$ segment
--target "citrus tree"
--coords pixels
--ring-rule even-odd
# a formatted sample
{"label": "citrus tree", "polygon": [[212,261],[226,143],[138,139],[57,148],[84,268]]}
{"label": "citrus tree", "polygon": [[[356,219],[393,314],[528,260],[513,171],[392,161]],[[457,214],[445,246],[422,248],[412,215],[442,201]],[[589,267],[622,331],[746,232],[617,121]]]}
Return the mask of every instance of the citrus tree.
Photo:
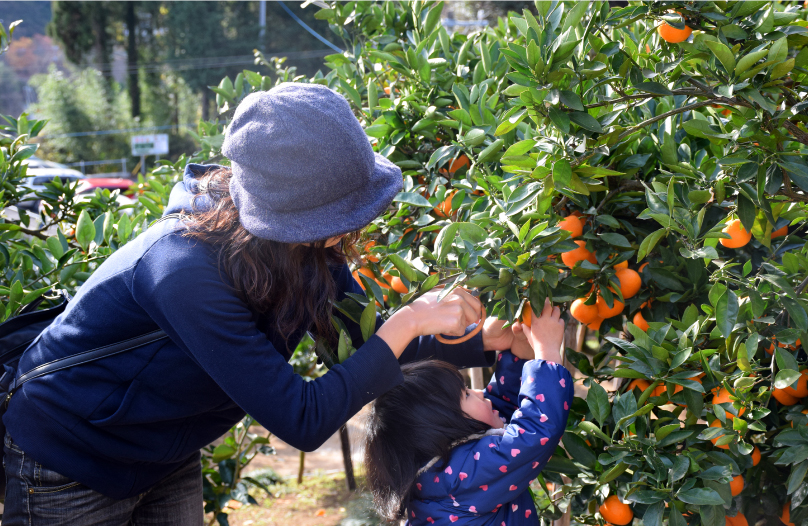
{"label": "citrus tree", "polygon": [[[563,446],[545,470],[536,500],[550,519],[569,509],[577,522],[627,524],[637,516],[645,525],[699,523],[710,526],[781,516],[786,523],[803,522],[808,491],[808,418],[804,414],[806,356],[801,345],[808,329],[805,298],[808,270],[803,235],[808,197],[806,73],[808,62],[806,11],[796,4],[761,2],[653,2],[612,9],[606,2],[544,2],[470,35],[449,34],[440,24],[441,3],[317,3],[319,13],[343,39],[346,52],[325,57],[329,73],[313,79],[341,92],[353,107],[377,150],[403,168],[405,188],[389,211],[369,227],[364,265],[355,274],[370,298],[359,306],[341,306],[360,323],[379,307],[387,315],[437,283],[478,288],[489,313],[509,321],[527,317],[546,297],[568,308],[571,322],[583,324],[599,341],[594,357],[568,348],[567,355],[589,392],[575,401]],[[240,84],[226,79],[217,89],[230,109],[260,79],[245,71]],[[618,377],[627,381],[618,392],[607,392],[600,384]],[[337,359],[351,352],[346,344]]]}
{"label": "citrus tree", "polygon": [[[568,347],[567,357],[589,392],[575,401],[563,443],[539,479],[534,496],[547,519],[569,511],[577,523],[629,524],[635,517],[647,524],[720,526],[780,517],[789,525],[808,518],[808,436],[806,356],[801,344],[808,335],[805,295],[808,273],[804,234],[808,196],[808,88],[808,21],[799,3],[745,2],[635,2],[624,8],[610,8],[607,2],[543,2],[469,35],[451,34],[440,25],[441,2],[316,3],[347,51],[326,57],[327,73],[303,79],[279,60],[258,58],[262,71],[246,71],[213,87],[225,120],[244,96],[283,81],[322,83],[342,93],[352,105],[375,148],[403,169],[404,188],[388,211],[368,228],[363,265],[355,274],[368,295],[338,305],[370,335],[376,310],[386,316],[437,284],[477,288],[489,314],[510,321],[528,317],[547,297],[568,310],[570,323],[581,324],[598,346],[591,355]],[[61,231],[55,235],[3,216],[1,244],[8,252],[0,291],[7,316],[41,292],[35,285],[71,288],[81,284],[98,260],[159,216],[171,182],[178,178],[184,160],[161,167],[144,182],[134,221],[117,212],[99,222],[101,209],[60,211],[67,199],[51,198]],[[12,119],[3,139],[5,205],[16,204],[23,167],[15,156],[35,130]],[[197,160],[220,159],[223,126],[200,122]],[[326,365],[350,355],[352,343],[343,337],[337,350],[321,349]],[[617,393],[600,386],[615,379],[626,379]],[[61,272],[74,263],[80,266],[62,281]],[[45,270],[36,246],[54,268]]]}

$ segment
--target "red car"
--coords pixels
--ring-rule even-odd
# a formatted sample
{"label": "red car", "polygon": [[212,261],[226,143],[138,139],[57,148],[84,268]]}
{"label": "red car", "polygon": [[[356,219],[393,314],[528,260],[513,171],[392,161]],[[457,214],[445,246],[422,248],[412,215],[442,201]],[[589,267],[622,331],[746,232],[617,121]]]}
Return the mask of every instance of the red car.
{"label": "red car", "polygon": [[130,197],[134,197],[134,191],[130,189],[134,183],[132,180],[121,178],[113,178],[91,177],[81,181],[77,188],[77,194],[82,194],[92,192],[97,188],[113,190],[120,190],[121,194]]}

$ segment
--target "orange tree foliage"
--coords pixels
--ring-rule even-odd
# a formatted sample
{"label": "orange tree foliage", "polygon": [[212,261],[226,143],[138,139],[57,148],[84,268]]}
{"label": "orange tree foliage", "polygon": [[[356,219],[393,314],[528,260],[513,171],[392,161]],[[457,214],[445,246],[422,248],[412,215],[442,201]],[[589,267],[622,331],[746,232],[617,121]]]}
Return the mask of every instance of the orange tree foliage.
{"label": "orange tree foliage", "polygon": [[[616,494],[646,526],[742,523],[788,513],[793,524],[808,519],[808,420],[803,399],[778,391],[791,386],[797,393],[808,358],[801,345],[808,337],[805,291],[808,277],[805,231],[808,196],[808,88],[808,22],[802,5],[761,1],[647,2],[611,9],[607,2],[543,2],[472,34],[450,34],[440,25],[441,4],[419,2],[315,2],[347,51],[325,57],[328,73],[300,79],[279,60],[258,58],[269,74],[247,71],[213,88],[225,119],[246,94],[286,81],[323,83],[344,94],[376,149],[403,168],[405,188],[388,211],[367,229],[373,244],[360,277],[370,299],[338,305],[370,334],[377,301],[385,316],[440,282],[477,288],[490,314],[511,321],[547,298],[560,305],[596,306],[599,314],[621,313],[588,325],[601,337],[594,357],[568,349],[567,356],[589,389],[586,399],[575,399],[563,445],[543,473],[534,497],[548,519],[569,509],[577,523],[604,523],[599,506]],[[76,238],[49,237],[34,228],[7,220],[0,226],[0,244],[7,252],[0,290],[6,315],[41,293],[44,286],[79,287],[95,263],[139,231],[161,211],[167,183],[177,178],[181,166],[166,164],[144,181],[135,222],[99,206],[65,210],[60,219]],[[18,174],[24,133],[36,126],[21,118],[7,128],[1,172]],[[222,126],[200,122],[198,161],[219,156]],[[630,296],[616,274],[626,266],[640,276],[640,290]],[[683,42],[667,43],[656,29],[663,24],[692,33]],[[609,394],[599,383],[616,378],[638,381]],[[4,176],[5,204],[20,198],[13,177]],[[342,338],[333,360],[342,360],[351,353],[351,342]],[[746,487],[735,497],[729,483],[741,474]],[[379,286],[398,276],[406,293]],[[583,245],[582,258],[561,257]],[[58,278],[77,264],[81,271]],[[646,321],[644,330],[630,320]]]}

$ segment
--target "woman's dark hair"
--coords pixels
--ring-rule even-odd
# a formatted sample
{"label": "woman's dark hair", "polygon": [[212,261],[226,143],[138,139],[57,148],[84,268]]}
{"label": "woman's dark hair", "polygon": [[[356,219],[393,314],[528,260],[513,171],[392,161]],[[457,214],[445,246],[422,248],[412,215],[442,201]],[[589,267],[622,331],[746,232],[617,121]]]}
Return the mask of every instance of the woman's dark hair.
{"label": "woman's dark hair", "polygon": [[[328,265],[338,265],[358,258],[355,245],[360,236],[359,232],[348,233],[335,247],[325,247],[326,240],[317,241],[307,246],[300,244],[295,245],[268,240],[253,235],[240,224],[238,211],[230,195],[229,186],[232,173],[229,168],[222,167],[207,172],[198,179],[199,192],[192,199],[193,215],[189,221],[186,236],[214,245],[218,250],[219,269],[226,274],[239,295],[258,316],[273,321],[277,332],[286,340],[296,329],[309,329],[335,349],[338,336],[331,322],[331,302],[336,298],[336,286]],[[201,198],[206,198],[211,202],[203,208],[198,205]]]}
{"label": "woman's dark hair", "polygon": [[422,361],[402,366],[403,382],[378,398],[372,404],[366,424],[364,460],[367,480],[371,489],[376,507],[382,516],[389,520],[401,519],[418,471],[434,457],[440,457],[444,463],[448,462],[451,444],[457,440],[491,429],[489,425],[469,417],[461,410],[461,397],[466,387],[463,378],[455,366],[441,361]]}

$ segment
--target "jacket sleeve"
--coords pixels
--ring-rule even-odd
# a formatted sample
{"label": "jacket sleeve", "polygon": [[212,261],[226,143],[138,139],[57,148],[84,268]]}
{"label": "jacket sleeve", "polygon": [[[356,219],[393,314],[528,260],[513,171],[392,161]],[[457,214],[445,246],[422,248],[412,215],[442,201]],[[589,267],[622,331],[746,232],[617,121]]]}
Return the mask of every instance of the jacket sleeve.
{"label": "jacket sleeve", "polygon": [[[557,364],[540,360],[525,362],[521,375],[524,381],[519,392],[519,409],[515,411],[502,436],[488,436],[479,440],[470,447],[459,447],[441,476],[447,478],[449,492],[464,510],[472,506],[483,512],[494,510],[500,505],[511,501],[528,487],[554,452],[565,430],[570,405],[573,399],[572,377],[565,368]],[[510,382],[519,382],[517,377]]]}
{"label": "jacket sleeve", "polygon": [[[495,351],[483,351],[482,331],[463,344],[449,345],[441,343],[433,336],[423,336],[411,341],[399,359],[400,364],[418,361],[433,358],[451,363],[461,368],[478,367],[490,367],[494,364]],[[363,290],[351,274],[348,266],[344,264],[337,277],[337,282],[340,289],[339,301],[344,298],[346,292],[365,295]],[[355,345],[364,341],[362,337],[359,325],[338,312],[339,317],[345,324]],[[377,313],[376,330],[380,328],[383,323],[381,317]],[[466,330],[466,334],[475,328],[476,324],[469,326]]]}
{"label": "jacket sleeve", "polygon": [[204,250],[178,235],[169,235],[154,244],[132,271],[131,286],[134,299],[183,351],[203,369],[232,400],[271,432],[297,449],[308,451],[315,450],[366,404],[403,381],[399,363],[382,338],[373,336],[342,364],[334,367],[322,377],[310,382],[295,374],[285,358],[256,326],[253,314],[220,272],[213,252]]}
{"label": "jacket sleeve", "polygon": [[527,361],[516,357],[509,351],[500,352],[497,358],[495,372],[486,388],[485,397],[491,400],[493,406],[506,421],[510,421],[512,414],[516,410],[522,383],[522,376],[523,368]]}

